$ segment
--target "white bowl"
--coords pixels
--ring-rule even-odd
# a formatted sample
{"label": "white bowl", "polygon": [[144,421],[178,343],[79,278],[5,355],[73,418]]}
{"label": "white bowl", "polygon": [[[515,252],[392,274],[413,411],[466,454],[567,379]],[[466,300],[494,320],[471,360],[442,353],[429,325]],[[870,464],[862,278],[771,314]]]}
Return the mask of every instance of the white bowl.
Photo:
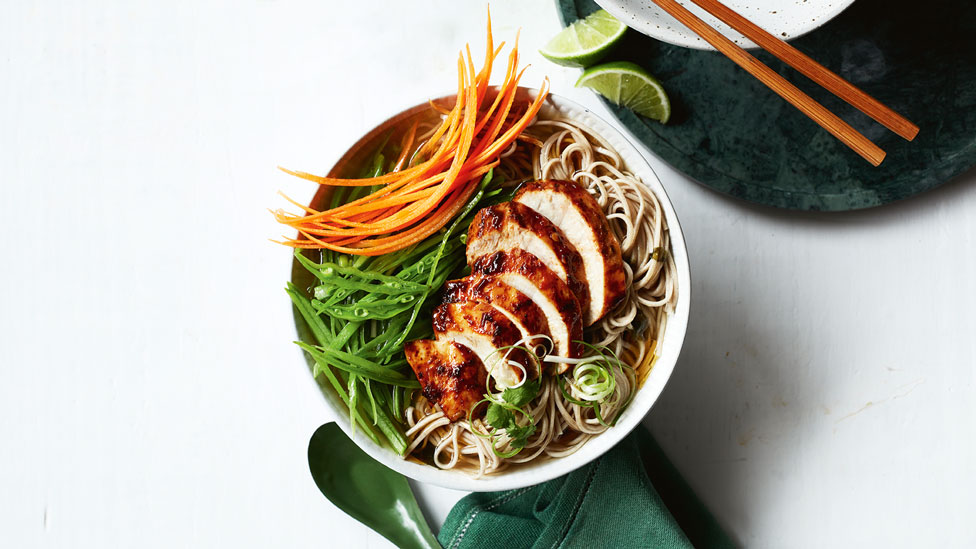
{"label": "white bowl", "polygon": [[[855,0],[721,0],[725,5],[777,37],[787,40],[801,36],[824,24],[847,8]],[[598,4],[626,25],[656,39],[676,45],[701,50],[715,50],[710,45],[651,1],[647,0],[595,0]],[[754,43],[687,0],[677,0],[704,21],[744,48],[757,48]]]}
{"label": "white bowl", "polygon": [[[585,108],[565,98],[550,93],[542,112],[555,113],[572,118],[594,130],[614,146],[630,171],[639,176],[657,195],[663,208],[669,228],[673,255],[677,270],[677,302],[674,314],[669,318],[661,348],[661,355],[632,402],[612,428],[588,441],[580,450],[570,456],[525,464],[478,480],[460,471],[445,470],[403,459],[387,448],[374,443],[360,432],[352,438],[365,451],[376,460],[407,477],[451,489],[471,491],[498,491],[534,485],[568,473],[599,457],[628,435],[640,422],[658,398],[670,376],[679,356],[688,323],[691,287],[688,256],[678,219],[660,181],[640,153],[616,130]],[[427,101],[391,117],[363,137],[338,161],[332,173],[337,174],[346,162],[362,157],[364,146],[402,120],[428,108]],[[323,393],[336,421],[346,434],[352,436],[347,408],[335,393],[324,386]],[[536,90],[521,88],[519,94],[535,96]]]}

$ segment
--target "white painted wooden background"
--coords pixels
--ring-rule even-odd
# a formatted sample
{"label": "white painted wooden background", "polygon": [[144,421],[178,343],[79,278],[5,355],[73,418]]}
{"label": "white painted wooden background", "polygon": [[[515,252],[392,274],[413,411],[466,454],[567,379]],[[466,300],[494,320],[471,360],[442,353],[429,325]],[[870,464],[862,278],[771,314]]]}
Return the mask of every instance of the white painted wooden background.
{"label": "white painted wooden background", "polygon": [[[290,264],[288,251],[267,241],[281,233],[264,208],[280,206],[279,188],[298,198],[311,197],[312,186],[275,171],[277,164],[322,172],[363,132],[402,107],[453,89],[455,52],[467,41],[482,51],[484,2],[140,1],[4,2],[0,7],[0,457],[0,544],[6,547],[385,547],[385,540],[343,515],[320,496],[306,471],[306,439],[329,416],[295,346],[288,300],[282,290]],[[976,319],[976,172],[927,194],[880,209],[834,216],[776,211],[733,201],[700,187],[649,154],[683,221],[691,256],[695,298],[686,349],[671,383],[647,420],[670,456],[736,539],[751,547],[963,547],[976,545],[972,516],[976,503]],[[572,87],[578,72],[550,65],[534,52],[559,28],[553,2],[493,1],[496,38],[510,40],[520,26],[530,85],[549,74],[555,91],[605,113],[594,96]],[[425,508],[438,525],[460,493],[420,487]]]}

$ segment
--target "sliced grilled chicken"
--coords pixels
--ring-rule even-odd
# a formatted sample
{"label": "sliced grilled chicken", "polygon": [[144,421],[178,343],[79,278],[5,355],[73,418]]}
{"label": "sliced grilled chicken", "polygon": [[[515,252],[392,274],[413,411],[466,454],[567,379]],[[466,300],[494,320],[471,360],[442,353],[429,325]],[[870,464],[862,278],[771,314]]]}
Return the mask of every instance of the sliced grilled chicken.
{"label": "sliced grilled chicken", "polygon": [[[499,252],[481,258],[472,267],[473,272],[483,275],[491,275],[527,296],[542,310],[545,315],[554,345],[554,354],[571,358],[578,358],[582,352],[582,326],[580,306],[567,284],[535,256],[519,249]],[[560,373],[566,369],[567,365],[561,365]]]}
{"label": "sliced grilled chicken", "polygon": [[590,307],[584,321],[585,326],[593,324],[617,305],[626,293],[626,278],[619,244],[612,232],[605,215],[599,205],[589,193],[575,183],[566,181],[535,181],[524,186],[516,195],[514,200],[529,207],[548,219],[562,231],[568,241],[573,244],[582,257],[586,281],[589,286]]}
{"label": "sliced grilled chicken", "polygon": [[472,407],[482,400],[485,389],[486,372],[480,359],[471,349],[452,341],[415,340],[405,344],[404,348],[407,360],[414,371],[421,385],[423,395],[428,400],[439,405],[451,422],[463,418]]}
{"label": "sliced grilled chicken", "polygon": [[536,256],[569,286],[579,303],[585,319],[589,307],[590,299],[581,255],[572,244],[567,241],[561,230],[545,217],[519,202],[507,202],[480,209],[468,229],[466,254],[468,264],[472,265],[480,258],[499,251],[522,249]]}
{"label": "sliced grilled chicken", "polygon": [[512,387],[520,382],[523,376],[523,371],[509,363],[514,362],[520,365],[531,380],[539,375],[535,359],[520,347],[514,347],[522,337],[521,332],[502,312],[488,304],[470,301],[441,304],[433,311],[433,328],[437,339],[441,341],[452,341],[471,348],[481,360],[485,368],[500,388]]}
{"label": "sliced grilled chicken", "polygon": [[[506,284],[494,276],[474,275],[446,282],[442,299],[443,303],[454,303],[468,301],[475,301],[489,304],[503,313],[519,330],[523,338],[529,338],[537,335],[550,336],[548,323],[545,315],[539,307],[523,293]],[[526,340],[526,345],[531,348],[545,341]]]}

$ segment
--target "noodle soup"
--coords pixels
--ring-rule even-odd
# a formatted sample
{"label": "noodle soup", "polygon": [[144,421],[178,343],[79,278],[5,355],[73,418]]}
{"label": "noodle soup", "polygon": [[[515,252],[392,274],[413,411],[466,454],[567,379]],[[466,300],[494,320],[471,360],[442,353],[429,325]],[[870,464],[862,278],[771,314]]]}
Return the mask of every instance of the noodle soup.
{"label": "noodle soup", "polygon": [[[635,149],[614,130],[585,110],[562,98],[550,96],[534,121],[504,153],[496,170],[504,184],[516,188],[524,182],[540,179],[573,181],[588,191],[605,214],[622,253],[628,288],[622,302],[583,334],[589,349],[600,349],[607,359],[602,378],[578,364],[570,364],[565,376],[542,375],[538,395],[524,407],[535,432],[521,441],[492,435],[483,418],[474,413],[453,422],[419,391],[414,391],[405,410],[405,428],[409,446],[405,459],[359,434],[353,439],[377,460],[412,478],[452,488],[478,491],[498,490],[538,483],[581,466],[609,449],[637,424],[660,393],[677,359],[687,322],[690,283],[686,253],[675,215],[659,182]],[[389,156],[402,152],[390,147],[413,121],[419,121],[417,146],[423,143],[441,116],[426,104],[401,113],[363,138],[340,161],[331,173],[351,176],[379,143],[387,143]],[[353,433],[341,399],[325,384],[322,389],[347,433]],[[308,287],[313,282],[298,267],[292,272],[297,286]],[[521,88],[519,101],[524,103],[536,92]],[[596,407],[584,398],[594,393],[604,397]],[[325,202],[329,189],[323,186],[314,202]],[[436,105],[450,107],[451,97],[435,100]],[[307,337],[307,329],[298,318],[300,336]]]}

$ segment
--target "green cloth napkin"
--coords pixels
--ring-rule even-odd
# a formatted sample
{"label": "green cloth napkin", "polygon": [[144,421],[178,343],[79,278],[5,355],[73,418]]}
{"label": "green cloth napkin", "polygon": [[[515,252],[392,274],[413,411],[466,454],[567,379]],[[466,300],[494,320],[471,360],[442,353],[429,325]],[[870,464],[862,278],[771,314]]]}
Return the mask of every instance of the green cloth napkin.
{"label": "green cloth napkin", "polygon": [[646,430],[640,427],[616,447],[599,459],[567,475],[536,486],[496,493],[475,493],[465,497],[452,509],[437,538],[446,549],[477,548],[616,548],[647,548],[683,549],[695,547],[724,548],[735,546],[690,489]]}

